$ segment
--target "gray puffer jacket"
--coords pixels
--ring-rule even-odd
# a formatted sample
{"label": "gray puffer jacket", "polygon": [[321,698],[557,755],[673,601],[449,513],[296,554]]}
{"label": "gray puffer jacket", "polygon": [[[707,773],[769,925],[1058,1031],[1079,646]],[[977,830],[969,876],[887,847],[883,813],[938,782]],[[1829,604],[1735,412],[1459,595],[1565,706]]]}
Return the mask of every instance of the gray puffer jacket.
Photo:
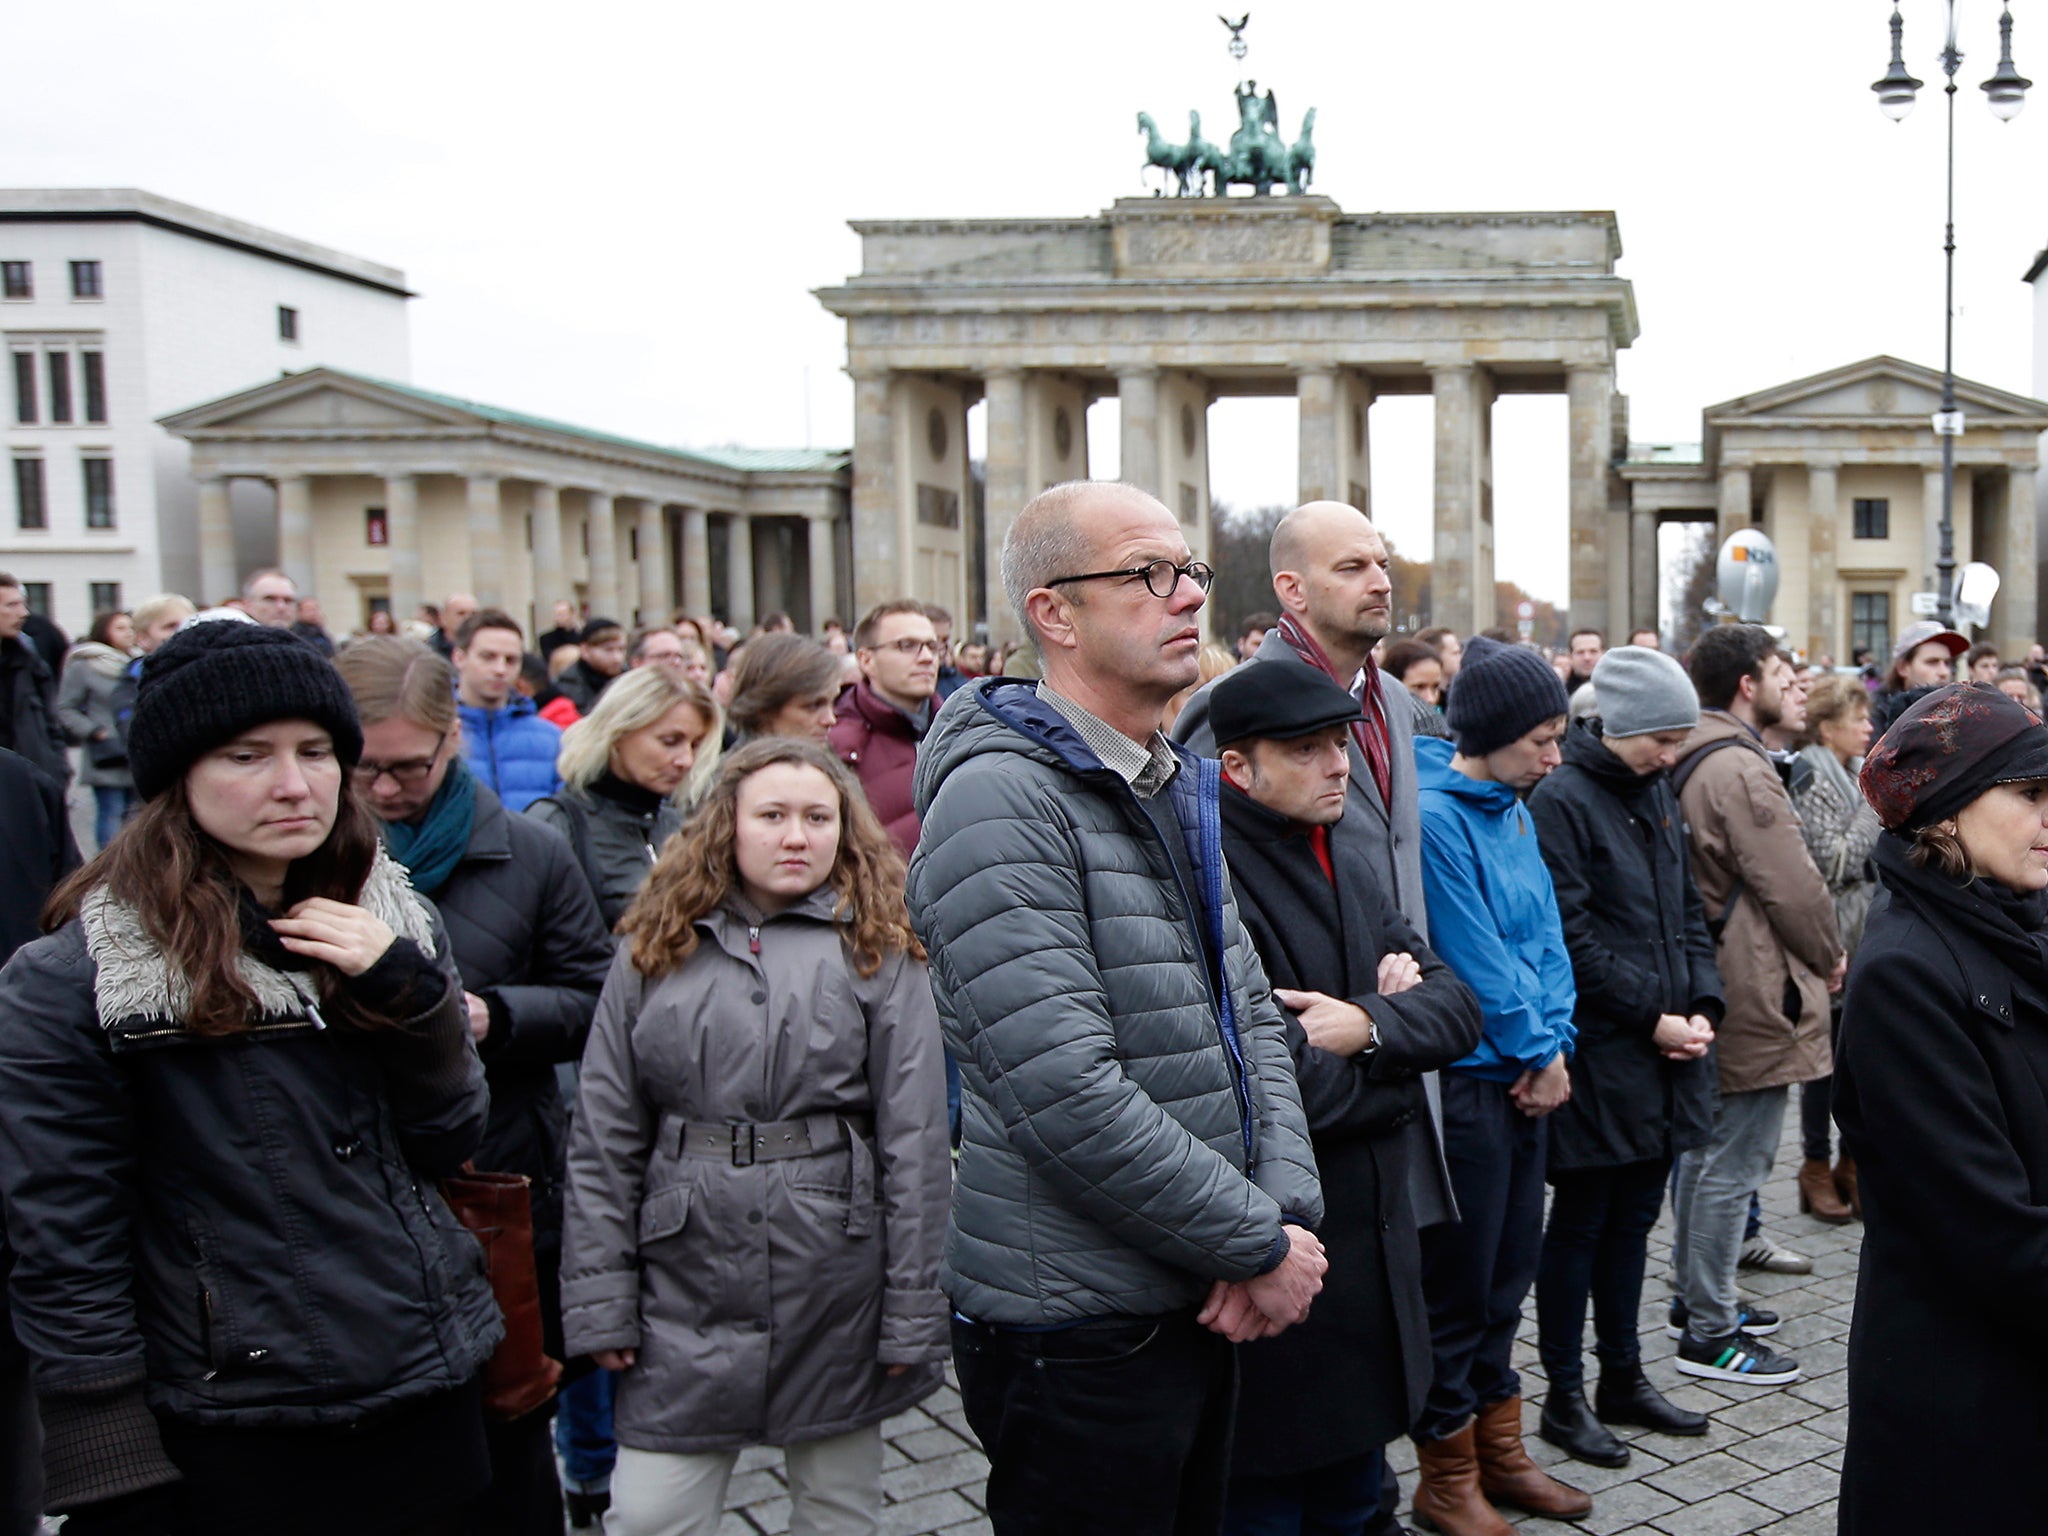
{"label": "gray puffer jacket", "polygon": [[1276,1265],[1283,1253],[1282,1220],[1316,1226],[1323,1200],[1280,1014],[1236,908],[1221,851],[1217,764],[1179,751],[1181,769],[1152,807],[1178,823],[1198,889],[1190,892],[1132,789],[1029,684],[995,678],[975,682],[949,699],[920,752],[915,791],[924,831],[909,883],[910,911],[928,950],[940,1017],[963,1079],[962,1140],[943,1282],[958,1311],[997,1326],[1038,1327],[1095,1317],[1156,1315],[1197,1304],[1214,1279],[1246,1280]]}

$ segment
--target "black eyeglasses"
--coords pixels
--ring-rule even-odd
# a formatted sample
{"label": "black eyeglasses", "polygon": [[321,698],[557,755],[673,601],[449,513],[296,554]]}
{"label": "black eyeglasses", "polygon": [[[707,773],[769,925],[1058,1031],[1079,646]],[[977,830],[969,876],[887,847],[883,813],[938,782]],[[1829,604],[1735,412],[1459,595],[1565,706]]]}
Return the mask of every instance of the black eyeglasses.
{"label": "black eyeglasses", "polygon": [[437,741],[433,754],[426,758],[384,763],[365,760],[359,761],[354,770],[355,782],[364,789],[371,788],[380,777],[388,775],[403,789],[410,790],[418,788],[423,784],[438,760],[449,733],[445,731]]}
{"label": "black eyeglasses", "polygon": [[1045,584],[1051,586],[1093,580],[1143,578],[1148,589],[1156,598],[1167,599],[1173,596],[1181,579],[1190,580],[1205,594],[1210,588],[1216,574],[1207,563],[1196,561],[1178,565],[1168,559],[1161,559],[1127,569],[1081,574],[1053,579]]}
{"label": "black eyeglasses", "polygon": [[868,648],[875,650],[890,650],[906,657],[915,657],[928,652],[936,656],[941,648],[937,640],[912,637],[907,637],[892,641],[879,642]]}

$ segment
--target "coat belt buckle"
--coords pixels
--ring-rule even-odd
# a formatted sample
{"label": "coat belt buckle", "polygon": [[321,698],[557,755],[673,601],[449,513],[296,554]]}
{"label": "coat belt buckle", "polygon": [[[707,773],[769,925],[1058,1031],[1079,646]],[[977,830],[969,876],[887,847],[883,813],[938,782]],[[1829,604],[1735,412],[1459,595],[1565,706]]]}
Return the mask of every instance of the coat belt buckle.
{"label": "coat belt buckle", "polygon": [[737,1125],[732,1128],[731,1160],[733,1167],[751,1167],[756,1159],[756,1145],[755,1130],[752,1125]]}

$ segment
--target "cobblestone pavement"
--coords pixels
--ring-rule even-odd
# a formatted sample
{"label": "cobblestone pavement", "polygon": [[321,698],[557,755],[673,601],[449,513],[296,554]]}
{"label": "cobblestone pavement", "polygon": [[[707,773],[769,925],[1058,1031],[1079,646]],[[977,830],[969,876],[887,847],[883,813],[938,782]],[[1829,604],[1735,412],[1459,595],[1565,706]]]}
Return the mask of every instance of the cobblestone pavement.
{"label": "cobblestone pavement", "polygon": [[[1676,1347],[1661,1331],[1668,1290],[1669,1211],[1653,1237],[1643,1312],[1644,1355],[1653,1380],[1677,1403],[1712,1415],[1709,1435],[1689,1440],[1623,1429],[1633,1451],[1629,1465],[1612,1471],[1573,1463],[1535,1435],[1543,1377],[1535,1358],[1533,1299],[1515,1358],[1524,1378],[1526,1439],[1533,1458],[1596,1496],[1593,1514],[1575,1526],[1508,1514],[1529,1536],[1585,1530],[1599,1536],[1834,1536],[1836,1492],[1846,1420],[1845,1359],[1861,1226],[1829,1228],[1799,1214],[1794,1179],[1799,1160],[1796,1095],[1772,1180],[1764,1192],[1765,1229],[1778,1243],[1813,1259],[1811,1276],[1742,1273],[1743,1292],[1782,1313],[1784,1326],[1770,1341],[1801,1361],[1802,1380],[1786,1388],[1751,1388],[1701,1384],[1678,1375],[1669,1363]],[[885,1531],[890,1536],[970,1536],[991,1530],[981,1504],[986,1467],[964,1419],[957,1392],[949,1385],[923,1405],[885,1424]],[[720,1536],[783,1536],[789,1510],[779,1451],[763,1448],[741,1457]],[[1405,1489],[1413,1486],[1414,1448],[1403,1440],[1391,1453]]]}

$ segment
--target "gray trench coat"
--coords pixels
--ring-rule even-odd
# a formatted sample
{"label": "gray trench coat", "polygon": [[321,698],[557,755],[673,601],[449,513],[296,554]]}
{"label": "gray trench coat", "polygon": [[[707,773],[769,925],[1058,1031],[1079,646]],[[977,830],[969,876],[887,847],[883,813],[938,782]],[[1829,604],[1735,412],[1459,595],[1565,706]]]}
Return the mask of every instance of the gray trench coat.
{"label": "gray trench coat", "polygon": [[[584,1061],[568,1164],[568,1208],[562,1291],[565,1335],[571,1353],[634,1348],[639,1358],[620,1378],[615,1430],[620,1443],[642,1450],[687,1453],[820,1439],[876,1423],[931,1394],[949,1348],[948,1311],[937,1281],[950,1191],[941,1037],[925,965],[897,953],[867,980],[853,969],[827,887],[762,923],[734,899],[699,922],[697,952],[668,976],[643,978],[624,946],[607,983]],[[725,1138],[726,1128],[796,1120],[826,1149],[811,1155],[758,1160],[677,1150],[687,1136]]]}

